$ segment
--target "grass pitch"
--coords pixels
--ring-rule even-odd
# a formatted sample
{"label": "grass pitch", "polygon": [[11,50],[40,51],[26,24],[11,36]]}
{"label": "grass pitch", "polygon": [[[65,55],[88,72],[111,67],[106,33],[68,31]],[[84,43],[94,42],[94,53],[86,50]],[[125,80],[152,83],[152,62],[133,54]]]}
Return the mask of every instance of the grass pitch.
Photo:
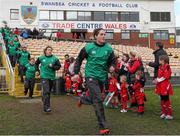
{"label": "grass pitch", "polygon": [[[42,109],[42,105],[41,98],[34,98],[33,100],[25,99],[19,99],[1,94],[0,99],[0,134],[12,134],[35,135],[39,134],[44,135],[54,134],[53,135],[65,134],[80,135],[98,134],[98,127],[97,122],[94,111],[92,106],[87,105],[83,105],[81,108],[77,108],[76,104],[76,100],[71,96],[51,96],[52,113],[48,114],[43,113]],[[146,90],[147,101],[145,104],[145,113],[143,117],[137,117],[136,113],[132,111],[128,111],[127,113],[120,113],[120,109],[106,109],[106,118],[108,127],[111,129],[111,134],[127,135],[131,134],[142,135],[169,135],[171,134],[176,135],[180,135],[180,88],[176,87],[174,90],[174,96],[171,97],[171,104],[172,104],[174,120],[162,120],[159,118],[160,108],[160,101],[158,96],[154,94],[153,88]]]}

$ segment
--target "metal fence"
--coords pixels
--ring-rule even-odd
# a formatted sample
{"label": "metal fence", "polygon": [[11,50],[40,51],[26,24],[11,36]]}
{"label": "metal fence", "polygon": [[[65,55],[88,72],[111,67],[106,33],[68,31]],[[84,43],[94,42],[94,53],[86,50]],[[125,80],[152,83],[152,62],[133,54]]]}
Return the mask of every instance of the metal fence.
{"label": "metal fence", "polygon": [[0,93],[4,93],[8,92],[8,89],[6,81],[6,68],[4,67],[0,67]]}
{"label": "metal fence", "polygon": [[15,79],[14,72],[9,59],[8,55],[6,53],[6,48],[1,34],[0,33],[0,38],[1,54],[1,58],[3,67],[0,68],[0,92],[8,92],[10,96],[11,95],[14,95],[14,85]]}

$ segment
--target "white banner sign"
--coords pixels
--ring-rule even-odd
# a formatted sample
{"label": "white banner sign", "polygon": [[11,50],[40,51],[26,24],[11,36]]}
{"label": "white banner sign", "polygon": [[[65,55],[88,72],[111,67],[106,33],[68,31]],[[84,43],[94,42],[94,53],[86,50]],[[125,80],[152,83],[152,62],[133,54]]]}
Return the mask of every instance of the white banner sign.
{"label": "white banner sign", "polygon": [[72,22],[68,21],[55,21],[53,22],[39,22],[39,28],[44,29],[86,29],[89,31],[87,32],[92,32],[94,29],[99,28],[104,28],[104,29],[117,31],[119,32],[121,30],[139,30],[140,28],[140,24],[138,23],[129,23],[113,22],[83,22],[73,21],[75,22],[71,21]]}

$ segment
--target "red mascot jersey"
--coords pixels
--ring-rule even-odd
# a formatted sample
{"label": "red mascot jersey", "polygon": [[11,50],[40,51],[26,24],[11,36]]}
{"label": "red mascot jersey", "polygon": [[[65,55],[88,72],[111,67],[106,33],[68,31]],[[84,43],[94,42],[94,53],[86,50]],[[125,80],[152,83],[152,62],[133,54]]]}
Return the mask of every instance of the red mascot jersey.
{"label": "red mascot jersey", "polygon": [[144,92],[141,92],[141,88],[143,88],[143,86],[140,80],[136,80],[132,88],[134,90],[135,96],[137,99],[145,96]]}
{"label": "red mascot jersey", "polygon": [[65,60],[64,63],[64,70],[67,70],[68,69],[70,64],[69,60]]}
{"label": "red mascot jersey", "polygon": [[71,79],[70,76],[65,76],[65,85],[66,89],[71,89],[72,85]]}
{"label": "red mascot jersey", "polygon": [[159,82],[157,83],[155,92],[159,95],[173,95],[173,90],[170,82],[171,72],[172,74],[170,66],[167,64],[163,65],[165,66],[160,66],[158,70],[158,78],[160,78],[164,77],[166,79],[161,82]]}
{"label": "red mascot jersey", "polygon": [[131,67],[130,65],[127,67],[128,71],[132,74],[134,74],[137,70],[142,64],[141,59],[137,58],[133,59],[135,60],[130,60],[134,63],[133,64]]}
{"label": "red mascot jersey", "polygon": [[129,99],[128,98],[128,92],[127,87],[127,83],[122,83],[120,87],[121,89],[120,94],[121,98]]}
{"label": "red mascot jersey", "polygon": [[109,83],[109,92],[112,92],[110,93],[115,92],[114,96],[117,96],[118,95],[118,91],[116,83],[117,84],[118,83],[116,78],[114,77],[112,78],[110,78]]}

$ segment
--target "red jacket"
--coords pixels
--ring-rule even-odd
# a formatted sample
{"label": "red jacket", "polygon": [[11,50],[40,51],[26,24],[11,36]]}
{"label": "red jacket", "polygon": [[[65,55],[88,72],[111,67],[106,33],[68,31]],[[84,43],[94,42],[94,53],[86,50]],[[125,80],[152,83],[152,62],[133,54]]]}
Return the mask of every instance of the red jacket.
{"label": "red jacket", "polygon": [[116,66],[116,68],[115,69],[117,73],[121,67],[121,63],[120,62],[118,63],[117,61]]}
{"label": "red jacket", "polygon": [[61,32],[57,32],[56,35],[57,38],[60,39],[62,35],[61,36]]}
{"label": "red jacket", "polygon": [[70,64],[69,60],[65,60],[64,63],[64,70],[67,70],[68,69]]}
{"label": "red jacket", "polygon": [[141,90],[143,87],[142,83],[140,82],[142,81],[136,80],[133,86],[132,87],[133,90],[136,98],[138,99],[140,97],[144,97],[145,96],[144,92],[141,92]]}
{"label": "red jacket", "polygon": [[75,32],[74,35],[71,37],[74,39],[79,39],[79,37]]}
{"label": "red jacket", "polygon": [[78,82],[74,82],[73,84],[73,88],[76,92],[77,91],[79,87],[79,83]]}
{"label": "red jacket", "polygon": [[65,76],[65,85],[66,89],[71,89],[72,85],[71,78],[70,76]]}
{"label": "red jacket", "polygon": [[156,87],[156,91],[155,92],[160,95],[173,95],[173,90],[170,82],[171,72],[172,74],[171,70],[170,65],[166,64],[164,66],[160,66],[158,70],[158,78],[160,78],[164,77],[166,79],[161,82],[157,83]]}
{"label": "red jacket", "polygon": [[137,58],[136,57],[133,61],[132,59],[130,63],[133,63],[131,64],[129,64],[127,68],[130,73],[133,74],[135,73],[142,64],[141,60]]}
{"label": "red jacket", "polygon": [[17,28],[14,32],[14,34],[19,35],[20,33],[18,29]]}
{"label": "red jacket", "polygon": [[74,82],[73,83],[73,89],[76,91],[80,89],[82,84],[82,81],[79,75],[78,81]]}
{"label": "red jacket", "polygon": [[120,94],[121,98],[126,98],[127,100],[128,96],[127,83],[122,83],[120,87],[121,89]]}
{"label": "red jacket", "polygon": [[117,92],[118,91],[116,83],[117,84],[118,83],[117,79],[114,77],[112,78],[110,78],[109,83],[109,92],[113,93],[111,92]]}

